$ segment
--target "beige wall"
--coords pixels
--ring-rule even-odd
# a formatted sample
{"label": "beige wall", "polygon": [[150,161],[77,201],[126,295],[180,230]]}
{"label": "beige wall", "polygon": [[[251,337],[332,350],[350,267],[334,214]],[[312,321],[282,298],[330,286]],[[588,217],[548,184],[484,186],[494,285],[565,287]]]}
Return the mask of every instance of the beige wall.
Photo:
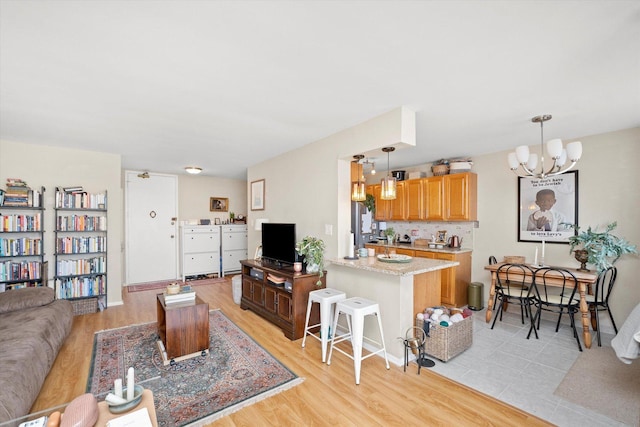
{"label": "beige wall", "polygon": [[[179,211],[178,215],[179,221],[194,221],[200,219],[210,219],[213,225],[215,218],[219,218],[221,221],[228,220],[230,212],[247,216],[247,188],[246,181],[242,180],[217,178],[206,176],[179,175],[178,177]],[[229,212],[210,212],[209,207],[210,197],[228,198],[229,204]]]}
{"label": "beige wall", "polygon": [[46,233],[44,241],[45,260],[49,261],[50,286],[53,287],[53,276],[55,272],[54,259],[54,231],[55,216],[54,207],[55,187],[82,186],[87,192],[100,193],[107,191],[108,201],[107,223],[108,227],[108,260],[107,267],[108,293],[107,298],[108,304],[121,302],[121,287],[123,274],[122,257],[123,201],[121,182],[121,160],[119,155],[38,145],[0,141],[0,185],[4,187],[7,177],[22,178],[33,188],[44,186],[46,190],[44,200],[44,226]]}

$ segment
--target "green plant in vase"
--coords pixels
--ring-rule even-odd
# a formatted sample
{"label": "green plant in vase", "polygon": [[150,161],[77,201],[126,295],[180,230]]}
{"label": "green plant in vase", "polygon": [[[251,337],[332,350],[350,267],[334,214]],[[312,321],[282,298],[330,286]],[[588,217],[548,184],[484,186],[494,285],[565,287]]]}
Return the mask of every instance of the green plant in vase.
{"label": "green plant in vase", "polygon": [[319,272],[319,281],[316,283],[319,287],[322,283],[321,279],[323,276],[325,244],[323,240],[312,236],[306,236],[300,241],[296,243],[296,252],[300,255],[305,257],[306,267],[306,271],[309,273]]}
{"label": "green plant in vase", "polygon": [[[576,235],[569,237],[570,249],[570,253],[575,251],[575,258],[582,264],[578,271],[589,271],[586,267],[587,263],[593,264],[598,272],[603,271],[610,267],[624,254],[638,254],[636,246],[631,244],[625,240],[610,233],[617,227],[617,221],[607,225],[605,231],[599,232],[589,226],[586,231],[581,232],[579,226],[572,224],[568,224],[576,231]],[[582,247],[579,249],[574,249],[578,246]]]}

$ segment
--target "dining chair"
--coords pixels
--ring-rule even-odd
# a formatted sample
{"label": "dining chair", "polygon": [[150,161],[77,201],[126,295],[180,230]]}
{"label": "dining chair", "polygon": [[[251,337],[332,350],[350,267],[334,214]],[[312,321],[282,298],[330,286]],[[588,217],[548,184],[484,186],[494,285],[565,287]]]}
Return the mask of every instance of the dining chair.
{"label": "dining chair", "polygon": [[[574,317],[575,313],[579,312],[579,300],[576,296],[576,292],[578,288],[576,278],[570,271],[561,268],[547,267],[543,267],[535,271],[532,296],[534,299],[537,310],[527,337],[529,337],[532,331],[535,331],[540,328],[542,310],[558,314],[555,332],[558,332],[560,323],[562,316],[565,311],[569,314],[571,327],[580,351],[582,351],[582,348],[576,327]],[[535,324],[537,321],[537,329]]]}
{"label": "dining chair", "polygon": [[533,322],[534,319],[531,308],[535,303],[535,299],[532,291],[532,283],[534,275],[534,271],[528,266],[521,264],[517,264],[505,263],[496,269],[496,292],[497,310],[495,313],[491,328],[493,329],[499,316],[502,322],[502,315],[508,303],[520,305],[521,311],[521,318],[522,324],[525,324],[525,315],[532,323],[532,328],[535,333],[537,339],[537,332]]}
{"label": "dining chair", "polygon": [[[491,265],[497,264],[497,260],[495,256],[491,255],[488,259],[488,264]],[[497,292],[494,296],[493,307],[496,307],[497,303]]]}
{"label": "dining chair", "polygon": [[601,347],[601,342],[599,318],[599,308],[607,311],[611,320],[616,335],[618,332],[609,304],[609,297],[613,288],[617,275],[617,267],[610,267],[599,273],[595,288],[594,295],[585,294],[585,299],[590,309],[590,311],[595,312],[595,316],[592,316],[592,327],[597,332],[598,346]]}

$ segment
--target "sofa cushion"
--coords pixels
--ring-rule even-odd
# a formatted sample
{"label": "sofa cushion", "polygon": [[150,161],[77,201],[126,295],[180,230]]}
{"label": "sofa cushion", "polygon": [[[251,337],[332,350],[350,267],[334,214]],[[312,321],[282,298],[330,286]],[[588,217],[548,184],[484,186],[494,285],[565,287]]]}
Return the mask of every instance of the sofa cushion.
{"label": "sofa cushion", "polygon": [[42,306],[50,303],[54,301],[54,289],[47,287],[30,287],[1,292],[0,295],[0,314],[20,310],[27,308]]}

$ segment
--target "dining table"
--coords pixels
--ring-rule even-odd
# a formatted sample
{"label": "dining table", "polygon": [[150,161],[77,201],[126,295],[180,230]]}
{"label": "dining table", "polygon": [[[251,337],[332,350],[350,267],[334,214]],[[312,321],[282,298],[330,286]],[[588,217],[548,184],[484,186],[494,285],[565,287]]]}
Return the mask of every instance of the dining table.
{"label": "dining table", "polygon": [[[560,267],[553,267],[566,270],[573,274],[577,282],[580,299],[579,305],[583,330],[583,340],[586,348],[591,348],[592,340],[591,333],[589,328],[590,320],[589,308],[585,296],[592,285],[596,283],[598,277],[597,273],[589,271],[580,271],[574,268]],[[496,289],[497,271],[501,265],[506,263],[500,263],[490,264],[484,267],[491,272],[491,283],[486,314],[486,322],[489,323],[492,317],[493,305]],[[551,271],[547,277],[557,278],[557,283],[553,280],[547,282],[547,284],[552,284],[556,283],[561,287],[563,276],[559,273]],[[541,267],[533,265],[529,265],[534,273]],[[525,276],[530,277],[531,273],[525,272]],[[510,272],[511,277],[514,272]]]}

